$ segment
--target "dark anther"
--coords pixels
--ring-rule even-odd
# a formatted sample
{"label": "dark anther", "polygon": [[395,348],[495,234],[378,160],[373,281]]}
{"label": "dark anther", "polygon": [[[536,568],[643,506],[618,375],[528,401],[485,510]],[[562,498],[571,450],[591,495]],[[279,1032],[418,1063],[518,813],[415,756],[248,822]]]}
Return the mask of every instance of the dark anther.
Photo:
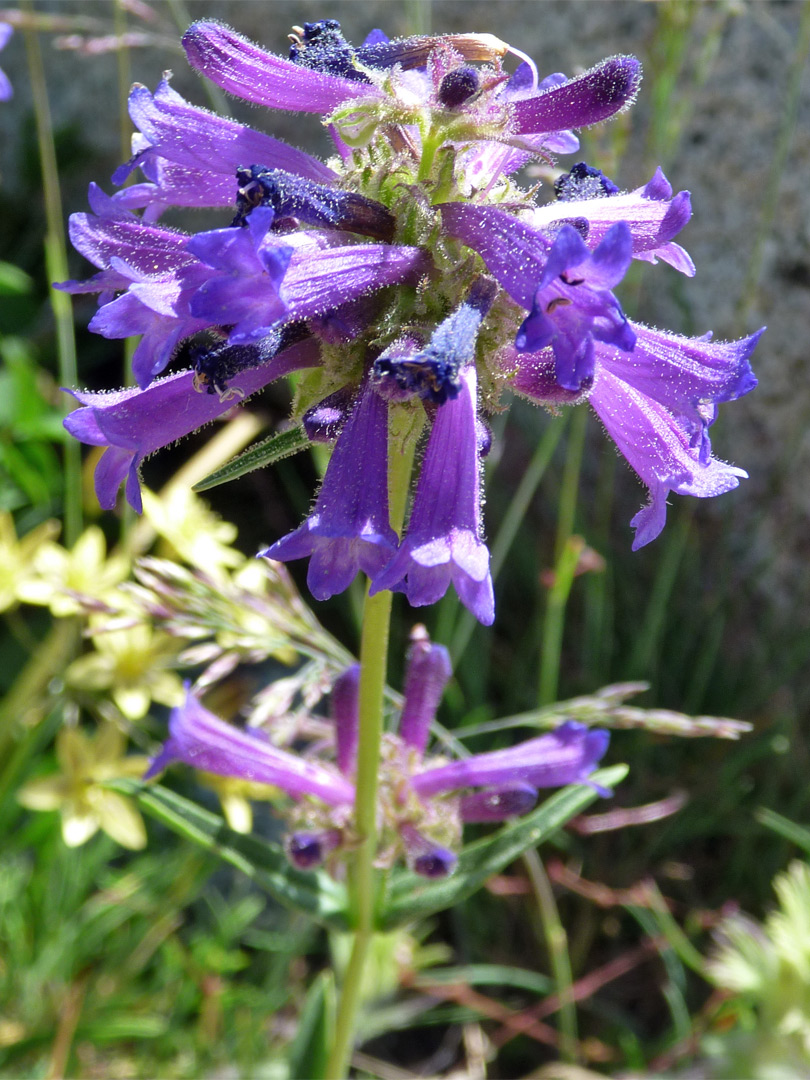
{"label": "dark anther", "polygon": [[243,371],[259,367],[271,360],[282,350],[310,335],[305,323],[293,322],[272,332],[259,342],[241,345],[222,344],[211,348],[197,347],[190,352],[195,371],[194,386],[200,393],[204,390],[209,394],[218,394],[223,401],[229,397],[242,397],[242,392],[237,388],[228,388],[229,381]]}
{"label": "dark anther", "polygon": [[561,175],[554,183],[555,192],[559,200],[568,201],[609,196],[618,194],[620,190],[601,170],[590,166],[583,162],[575,164],[569,173]]}
{"label": "dark anther", "polygon": [[354,65],[355,51],[343,36],[339,21],[328,19],[310,23],[304,23],[303,28],[295,28],[296,34],[292,41],[288,59],[299,65],[310,69],[356,81],[369,82],[368,76]]}
{"label": "dark anther", "polygon": [[456,109],[460,107],[476,94],[479,88],[479,77],[476,69],[468,66],[462,66],[445,74],[440,83],[438,93],[439,102],[448,109]]}
{"label": "dark anther", "polygon": [[393,241],[396,224],[394,217],[385,206],[358,193],[328,187],[283,171],[255,164],[248,167],[240,167],[236,173],[237,182],[236,215],[231,224],[235,226],[245,224],[250,212],[258,206],[267,206],[273,208],[277,220],[291,218],[308,225],[332,228],[364,235],[386,242]]}

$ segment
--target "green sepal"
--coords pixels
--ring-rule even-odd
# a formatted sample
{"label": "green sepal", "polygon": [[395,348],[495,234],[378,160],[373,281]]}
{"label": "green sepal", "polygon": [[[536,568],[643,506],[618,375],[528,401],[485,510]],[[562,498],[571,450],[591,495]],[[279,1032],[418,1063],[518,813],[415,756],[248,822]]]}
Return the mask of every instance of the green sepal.
{"label": "green sepal", "polygon": [[334,978],[332,971],[324,970],[315,979],[308,992],[298,1022],[297,1032],[289,1050],[288,1059],[289,1075],[291,1079],[305,1077],[309,1080],[322,1080],[326,1075],[330,1049],[333,1044],[336,1014],[336,1000]]}
{"label": "green sepal", "polygon": [[[459,903],[478,889],[488,878],[502,870],[527,850],[536,846],[551,836],[598,797],[598,792],[589,785],[577,784],[568,786],[553,795],[531,813],[511,821],[495,833],[466,847],[460,852],[457,868],[453,874],[439,881],[430,882],[409,871],[398,870],[392,873],[387,894],[380,907],[379,928],[385,930],[429,916]],[[590,779],[597,785],[610,788],[621,782],[630,770],[627,765],[620,764],[596,772]]]}
{"label": "green sepal", "polygon": [[224,466],[209,475],[192,487],[195,492],[201,492],[231,481],[264,466],[271,465],[308,447],[310,443],[302,427],[295,427],[269,437],[243,451]]}
{"label": "green sepal", "polygon": [[136,798],[142,810],[160,821],[177,834],[212,852],[242,872],[284,905],[305,913],[323,925],[340,931],[348,928],[346,891],[344,885],[336,882],[324,871],[300,871],[291,865],[280,847],[253,836],[236,833],[228,827],[223,818],[200,807],[193,802],[160,785],[146,784],[136,780],[120,779],[107,783],[111,789]]}

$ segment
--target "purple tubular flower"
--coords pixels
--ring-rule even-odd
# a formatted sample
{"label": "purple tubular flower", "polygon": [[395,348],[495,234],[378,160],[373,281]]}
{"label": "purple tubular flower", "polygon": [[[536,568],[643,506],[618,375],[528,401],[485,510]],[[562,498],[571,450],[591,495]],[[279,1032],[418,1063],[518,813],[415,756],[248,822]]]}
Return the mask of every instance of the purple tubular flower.
{"label": "purple tubular flower", "polygon": [[320,765],[274,747],[260,731],[241,730],[221,720],[202,706],[189,690],[183,705],[172,710],[169,722],[170,735],[161,752],[152,762],[145,779],[151,778],[170,764],[179,761],[214,774],[277,786],[295,798],[314,796],[333,807],[351,803],[354,797],[354,786],[341,776]]}
{"label": "purple tubular flower", "polygon": [[[10,81],[4,72],[0,69],[0,101],[5,101],[10,100],[13,96],[13,88]],[[6,46],[13,33],[13,29],[11,25],[7,23],[0,23],[0,52]]]}
{"label": "purple tubular flower", "polygon": [[521,816],[529,812],[535,805],[538,793],[537,788],[531,784],[518,782],[514,782],[500,787],[488,789],[463,796],[460,801],[460,812],[462,821],[466,823],[485,823],[502,821],[510,817]]}
{"label": "purple tubular flower", "polygon": [[285,851],[291,863],[299,869],[304,870],[313,869],[321,865],[329,854],[341,845],[343,838],[342,832],[337,829],[327,829],[316,832],[305,832],[299,831],[288,836],[285,841]]}
{"label": "purple tubular flower", "polygon": [[611,227],[598,247],[591,253],[576,230],[571,225],[564,225],[557,236],[537,288],[531,312],[518,331],[515,342],[518,351],[536,352],[550,343],[554,352],[557,380],[563,388],[576,391],[594,374],[594,340],[608,343],[628,351],[633,349],[635,336],[617,300],[610,290],[622,279],[632,256],[632,240],[630,230],[625,222],[619,222]]}
{"label": "purple tubular flower", "polygon": [[616,56],[605,60],[584,74],[533,96],[515,102],[512,107],[517,134],[530,134],[555,131],[562,129],[585,127],[606,119],[632,104],[641,80],[641,68],[637,59],[630,56]]}
{"label": "purple tubular flower", "polygon": [[325,238],[302,233],[279,236],[269,231],[275,217],[272,207],[258,207],[249,215],[247,228],[223,228],[196,235],[188,242],[188,250],[216,271],[196,290],[189,303],[190,314],[208,325],[233,325],[229,338],[232,344],[264,336],[277,322],[317,317],[370,291],[407,280],[422,271],[426,256],[419,248],[378,244],[349,244],[324,248]]}
{"label": "purple tubular flower", "polygon": [[477,755],[426,770],[412,778],[412,787],[421,798],[469,787],[497,787],[518,782],[536,787],[550,787],[585,782],[606,751],[609,741],[609,732],[599,729],[591,729],[570,720],[548,734],[529,740],[511,748]]}
{"label": "purple tubular flower", "polygon": [[666,518],[666,502],[669,492],[700,497],[712,497],[736,488],[740,478],[747,478],[748,473],[711,457],[701,463],[700,441],[697,447],[692,423],[622,380],[606,367],[600,372],[589,399],[591,404],[620,451],[649,489],[649,502],[630,522],[636,533],[632,548],[636,550],[654,540],[663,529]]}
{"label": "purple tubular flower", "polygon": [[580,393],[557,388],[553,355],[549,349],[533,354],[512,355],[516,370],[513,388],[541,403],[564,404],[586,396],[618,448],[650,490],[650,503],[632,520],[637,532],[633,546],[634,550],[654,540],[664,526],[668,491],[707,497],[735,488],[746,473],[712,458],[708,429],[715,418],[718,404],[744,396],[758,384],[748,361],[763,331],[739,341],[728,343],[682,337],[629,322],[636,339],[632,353],[600,343],[595,345],[596,368],[593,386],[584,385]]}
{"label": "purple tubular flower", "polygon": [[140,166],[152,181],[152,185],[140,185],[135,197],[126,189],[114,197],[128,206],[141,206],[159,202],[180,206],[228,206],[233,205],[236,169],[248,162],[259,161],[315,182],[326,183],[335,178],[332,170],[310,155],[251,128],[191,105],[170,87],[168,78],[164,76],[153,96],[142,84],[135,84],[129,96],[129,114],[142,135],[138,142],[145,143],[128,163],[120,167],[113,176],[113,183],[122,184],[133,169]]}
{"label": "purple tubular flower", "polygon": [[352,774],[355,768],[358,738],[360,664],[353,664],[342,673],[333,684],[330,702],[330,714],[335,727],[336,755],[338,767],[343,774],[347,776]]}
{"label": "purple tubular flower", "polygon": [[597,198],[588,197],[564,198],[538,208],[532,215],[533,225],[540,230],[571,219],[587,221],[587,246],[593,249],[602,241],[610,228],[619,221],[627,222],[631,232],[633,257],[654,263],[660,258],[688,276],[693,276],[695,272],[694,264],[685,250],[672,240],[690,220],[692,211],[689,191],[682,191],[673,197],[672,189],[659,167],[649,183],[627,194],[607,193]]}
{"label": "purple tubular flower", "polygon": [[367,382],[335,445],[313,512],[298,529],[277,541],[260,555],[283,562],[310,557],[307,580],[310,591],[317,600],[324,600],[346,589],[361,569],[373,581],[396,550],[397,538],[389,523],[387,477],[388,412],[385,402],[372,390]]}
{"label": "purple tubular flower", "polygon": [[[131,388],[109,393],[70,392],[83,407],[75,410],[63,422],[71,435],[85,443],[107,447],[95,471],[96,494],[103,509],[113,509],[120,484],[126,479],[126,500],[139,514],[142,510],[138,470],[145,457],[224,414],[233,406],[233,399],[194,392],[195,372],[183,371],[153,383],[145,390]],[[319,349],[314,341],[309,340],[294,345],[272,359],[262,360],[260,347],[256,346],[258,367],[242,372],[232,380],[232,391],[247,398],[269,383],[294,370],[314,366],[319,362]]]}
{"label": "purple tubular flower", "polygon": [[412,634],[412,642],[409,650],[404,689],[404,702],[399,725],[399,734],[404,743],[414,749],[421,755],[426,747],[432,722],[446,685],[453,673],[448,651],[444,646],[431,643],[423,627],[418,629],[422,632]]}
{"label": "purple tubular flower", "polygon": [[342,103],[354,98],[377,98],[382,96],[375,87],[365,82],[340,77],[305,67],[267,52],[220,23],[202,20],[193,24],[185,33],[182,41],[189,63],[218,86],[237,97],[268,107],[297,112],[329,113]]}
{"label": "purple tubular flower", "polygon": [[433,879],[446,877],[453,872],[458,860],[456,855],[448,849],[428,839],[413,826],[407,823],[400,826],[399,831],[410,868],[419,875]]}
{"label": "purple tubular flower", "polygon": [[494,598],[487,547],[480,538],[480,466],[477,448],[476,415],[476,375],[474,366],[469,366],[460,374],[461,388],[459,395],[438,408],[422,465],[407,533],[396,555],[373,581],[371,594],[387,589],[404,592],[411,606],[421,606],[438,602],[452,580],[461,602],[486,626],[494,621]]}

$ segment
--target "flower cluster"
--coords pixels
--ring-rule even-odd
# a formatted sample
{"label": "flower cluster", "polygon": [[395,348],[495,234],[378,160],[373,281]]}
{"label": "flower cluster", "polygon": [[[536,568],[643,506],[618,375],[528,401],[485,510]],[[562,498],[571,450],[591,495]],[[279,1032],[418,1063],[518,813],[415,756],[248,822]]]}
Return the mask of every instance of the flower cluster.
{"label": "flower cluster", "polygon": [[[535,805],[539,789],[586,781],[607,749],[610,734],[569,720],[552,732],[510,748],[451,761],[425,755],[431,724],[451,670],[445,647],[431,643],[421,626],[412,634],[398,734],[386,735],[379,773],[379,865],[389,865],[402,856],[414,871],[428,877],[442,877],[453,871],[463,823],[500,821],[527,813]],[[150,778],[174,762],[183,762],[213,775],[279,788],[293,798],[286,849],[291,862],[300,868],[313,868],[356,841],[352,825],[358,733],[359,664],[340,674],[332,689],[331,708],[335,739],[331,761],[295,755],[274,745],[261,728],[239,729],[210,713],[189,691],[184,704],[172,711],[169,726],[170,736],[146,775]]]}
{"label": "flower cluster", "polygon": [[[480,412],[494,408],[504,387],[550,407],[587,400],[649,491],[649,501],[634,518],[635,548],[653,540],[664,526],[668,493],[710,496],[732,489],[746,473],[713,457],[708,436],[719,403],[740,397],[756,385],[748,361],[759,335],[729,343],[681,337],[632,322],[614,293],[633,259],[665,262],[688,276],[695,272],[688,254],[674,239],[691,216],[689,192],[674,193],[660,168],[646,185],[625,193],[599,171],[582,162],[557,177],[553,200],[541,205],[512,178],[529,160],[577,150],[575,129],[601,122],[633,103],[641,77],[637,59],[615,55],[574,79],[555,73],[540,81],[533,62],[491,35],[466,34],[391,40],[376,30],[357,48],[347,43],[334,19],[297,27],[288,59],[269,53],[217,22],[195,22],[182,39],[190,65],[228,92],[260,106],[322,115],[337,151],[328,164],[258,131],[189,104],[164,79],[154,93],[137,84],[130,95],[134,156],[113,178],[119,185],[138,167],[145,179],[109,196],[93,185],[90,213],[72,216],[72,242],[99,270],[89,281],[64,283],[68,292],[101,294],[90,328],[111,339],[142,335],[133,360],[138,387],[111,394],[74,393],[81,406],[65,422],[71,434],[106,449],[95,474],[99,500],[110,508],[123,481],[129,503],[140,510],[138,467],[145,456],[204,424],[289,371],[307,368],[295,408],[309,437],[334,442],[334,451],[313,511],[302,526],[262,553],[277,560],[309,558],[309,585],[321,599],[344,590],[361,569],[377,590],[403,591],[413,606],[434,603],[452,582],[462,602],[487,625],[494,617],[492,585],[481,517],[481,463],[490,439]],[[401,536],[388,517],[388,459],[419,438],[425,443],[410,516]],[[192,235],[158,223],[171,207],[221,207],[224,226]],[[192,366],[159,378],[178,351]],[[510,52],[521,61],[510,75],[503,65]]]}

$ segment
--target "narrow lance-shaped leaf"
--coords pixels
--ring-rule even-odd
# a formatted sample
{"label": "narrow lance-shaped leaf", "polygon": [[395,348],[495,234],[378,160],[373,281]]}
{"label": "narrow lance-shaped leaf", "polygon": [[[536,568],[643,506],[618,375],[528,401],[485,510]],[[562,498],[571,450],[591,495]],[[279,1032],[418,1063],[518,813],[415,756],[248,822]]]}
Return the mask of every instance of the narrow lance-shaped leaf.
{"label": "narrow lance-shaped leaf", "polygon": [[302,872],[291,866],[281,848],[251,836],[241,835],[228,828],[223,819],[164,787],[131,780],[116,780],[107,785],[113,789],[136,798],[141,808],[178,834],[211,851],[246,875],[284,905],[303,912],[322,924],[335,929],[345,930],[349,924],[346,915],[347,903],[345,888],[331,879],[325,872]]}
{"label": "narrow lance-shaped leaf", "polygon": [[244,451],[221,468],[210,474],[194,486],[194,491],[201,492],[231,481],[267,465],[271,465],[304,449],[310,445],[303,428],[296,427],[271,436]]}

